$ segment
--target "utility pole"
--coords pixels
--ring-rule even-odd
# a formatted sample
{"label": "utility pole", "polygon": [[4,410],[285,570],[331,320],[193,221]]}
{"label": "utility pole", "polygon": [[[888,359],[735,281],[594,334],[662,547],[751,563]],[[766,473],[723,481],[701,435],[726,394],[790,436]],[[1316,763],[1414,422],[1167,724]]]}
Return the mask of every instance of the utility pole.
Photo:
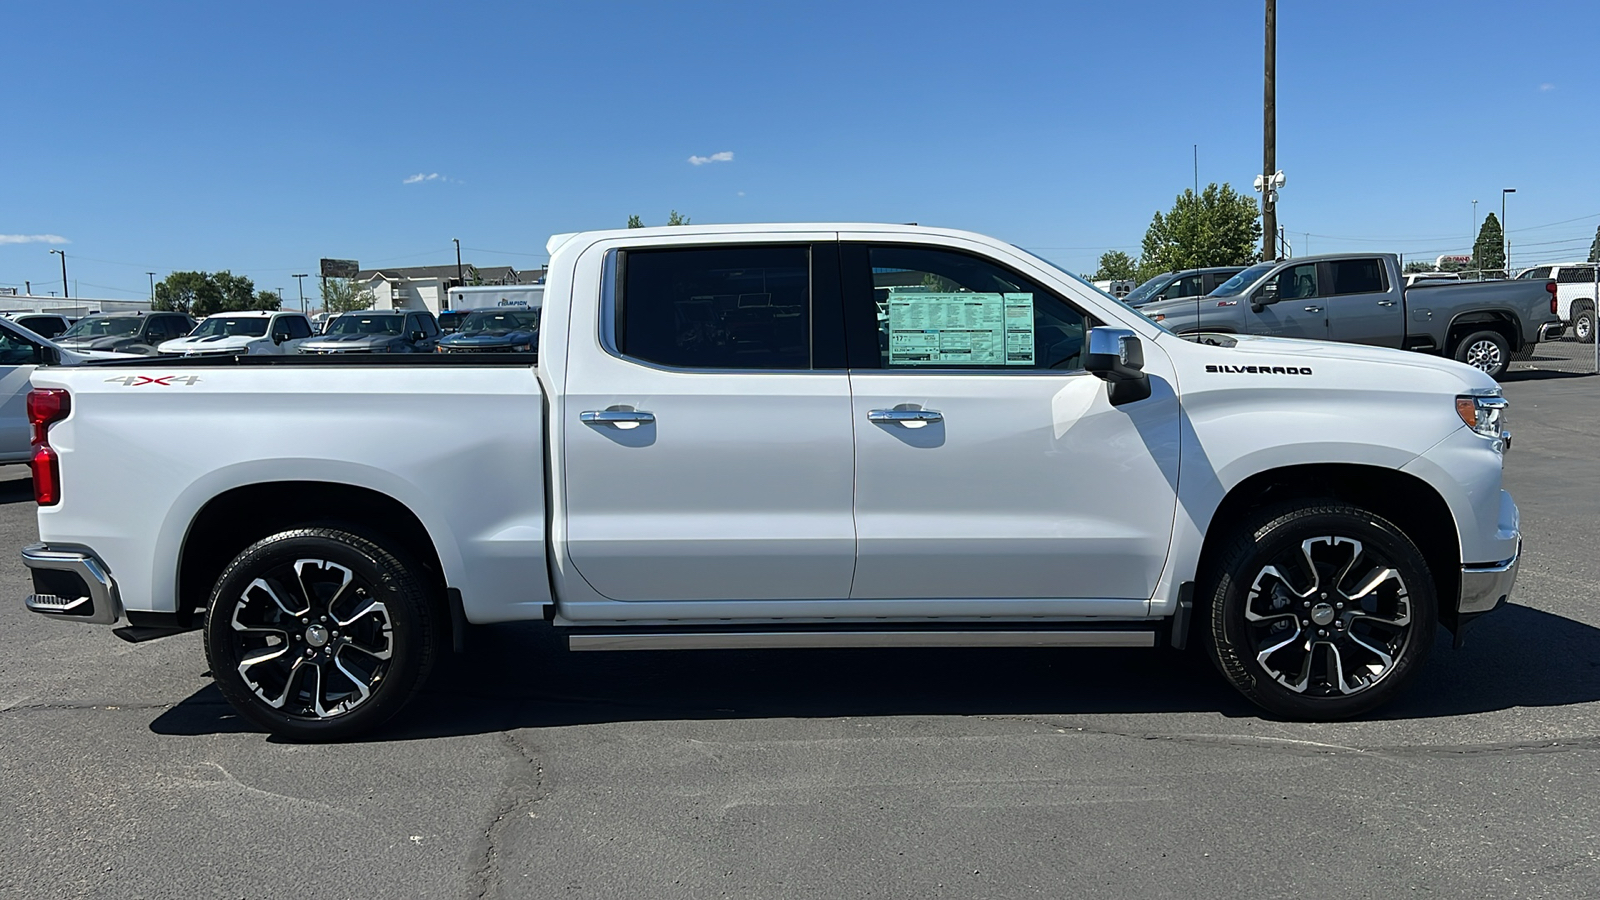
{"label": "utility pole", "polygon": [[462,265],[460,250],[460,243],[458,238],[453,238],[456,253],[458,276],[457,275],[458,286],[464,284]]}
{"label": "utility pole", "polygon": [[[1276,123],[1275,100],[1276,12],[1276,0],[1265,0],[1264,129],[1264,159],[1262,172],[1264,179],[1272,179],[1277,169],[1275,161],[1275,141]],[[1274,194],[1269,190],[1263,190],[1263,260],[1272,260],[1278,257],[1273,245],[1277,238],[1277,223]]]}
{"label": "utility pole", "polygon": [[1502,213],[1501,222],[1503,242],[1503,264],[1505,268],[1505,276],[1510,279],[1511,273],[1509,242],[1509,233],[1506,227],[1506,195],[1517,191],[1513,188],[1502,190]]}
{"label": "utility pole", "polygon": [[303,315],[307,312],[303,289],[303,279],[309,273],[302,273],[290,276],[297,279],[300,308]]}
{"label": "utility pole", "polygon": [[68,285],[66,263],[66,255],[64,251],[51,248],[50,253],[60,255],[62,270],[63,294],[63,298],[70,298],[68,291]]}
{"label": "utility pole", "polygon": [[153,308],[153,306],[155,300],[154,295],[154,272],[146,272],[150,280],[150,300]]}

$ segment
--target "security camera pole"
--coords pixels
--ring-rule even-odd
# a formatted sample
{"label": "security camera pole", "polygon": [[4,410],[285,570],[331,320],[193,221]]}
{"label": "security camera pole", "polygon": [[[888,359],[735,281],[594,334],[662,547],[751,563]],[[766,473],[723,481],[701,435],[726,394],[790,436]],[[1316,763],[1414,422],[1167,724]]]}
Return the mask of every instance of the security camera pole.
{"label": "security camera pole", "polygon": [[[1263,180],[1272,179],[1277,169],[1275,162],[1275,66],[1276,44],[1276,0],[1265,0],[1264,159],[1262,173]],[[1278,231],[1275,207],[1275,195],[1271,189],[1264,189],[1262,194],[1263,238],[1262,260],[1274,260],[1278,256],[1275,245]]]}

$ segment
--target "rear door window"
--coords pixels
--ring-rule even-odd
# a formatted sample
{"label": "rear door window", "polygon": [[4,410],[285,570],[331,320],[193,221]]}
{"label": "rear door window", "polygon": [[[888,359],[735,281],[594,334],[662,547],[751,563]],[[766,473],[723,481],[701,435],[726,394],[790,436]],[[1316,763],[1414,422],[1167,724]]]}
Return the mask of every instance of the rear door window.
{"label": "rear door window", "polygon": [[660,365],[694,369],[806,369],[811,367],[811,248],[807,245],[747,245],[626,251],[620,256],[614,335],[617,350],[625,356]]}
{"label": "rear door window", "polygon": [[1562,266],[1559,271],[1556,279],[1558,283],[1592,283],[1595,279],[1595,268],[1588,266]]}
{"label": "rear door window", "polygon": [[1324,286],[1323,296],[1375,293],[1382,293],[1388,289],[1382,260],[1377,258],[1362,258],[1360,259],[1334,260],[1327,263],[1330,284]]}

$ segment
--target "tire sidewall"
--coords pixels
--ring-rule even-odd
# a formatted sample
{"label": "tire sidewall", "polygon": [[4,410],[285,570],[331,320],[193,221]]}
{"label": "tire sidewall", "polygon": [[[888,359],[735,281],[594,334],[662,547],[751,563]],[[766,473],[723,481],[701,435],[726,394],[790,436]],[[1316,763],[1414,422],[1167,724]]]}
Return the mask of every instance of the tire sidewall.
{"label": "tire sidewall", "polygon": [[[1347,718],[1371,710],[1402,690],[1425,661],[1432,647],[1438,622],[1437,601],[1433,578],[1420,551],[1392,523],[1353,507],[1326,505],[1280,512],[1255,520],[1259,523],[1224,564],[1211,604],[1210,650],[1215,664],[1240,692],[1272,712],[1293,718],[1331,720]],[[1350,696],[1308,698],[1281,685],[1256,661],[1243,613],[1252,583],[1262,568],[1286,549],[1294,549],[1305,539],[1329,535],[1354,538],[1384,554],[1404,579],[1412,609],[1411,631],[1390,672],[1377,685]]]}
{"label": "tire sidewall", "polygon": [[[369,731],[391,718],[408,700],[432,665],[434,630],[421,586],[405,559],[370,539],[336,529],[304,529],[276,534],[251,545],[223,570],[208,602],[204,638],[210,669],[222,694],[243,717],[281,737],[305,741],[334,740]],[[255,578],[275,567],[301,559],[325,560],[346,567],[372,586],[374,598],[383,602],[389,615],[393,645],[388,666],[382,679],[372,688],[372,696],[349,712],[324,720],[304,719],[275,710],[255,695],[238,671],[239,653],[232,639],[232,617],[236,601]]]}
{"label": "tire sidewall", "polygon": [[1485,340],[1490,340],[1495,344],[1499,352],[1500,360],[1499,366],[1493,371],[1485,372],[1492,377],[1497,378],[1504,374],[1509,365],[1511,353],[1510,346],[1504,336],[1494,331],[1486,330],[1470,334],[1458,344],[1454,356],[1457,361],[1471,365],[1468,361],[1470,348],[1475,344]]}

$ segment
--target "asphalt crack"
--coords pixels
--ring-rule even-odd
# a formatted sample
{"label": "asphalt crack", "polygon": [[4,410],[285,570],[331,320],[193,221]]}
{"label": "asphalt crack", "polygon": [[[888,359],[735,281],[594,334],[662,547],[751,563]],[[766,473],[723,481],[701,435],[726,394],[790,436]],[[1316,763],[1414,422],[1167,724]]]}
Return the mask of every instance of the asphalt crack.
{"label": "asphalt crack", "polygon": [[500,842],[512,814],[525,807],[531,807],[543,800],[543,769],[529,748],[511,731],[498,733],[510,760],[506,780],[497,797],[487,826],[474,848],[475,865],[469,885],[469,895],[478,899],[500,896],[501,877],[500,868]]}

